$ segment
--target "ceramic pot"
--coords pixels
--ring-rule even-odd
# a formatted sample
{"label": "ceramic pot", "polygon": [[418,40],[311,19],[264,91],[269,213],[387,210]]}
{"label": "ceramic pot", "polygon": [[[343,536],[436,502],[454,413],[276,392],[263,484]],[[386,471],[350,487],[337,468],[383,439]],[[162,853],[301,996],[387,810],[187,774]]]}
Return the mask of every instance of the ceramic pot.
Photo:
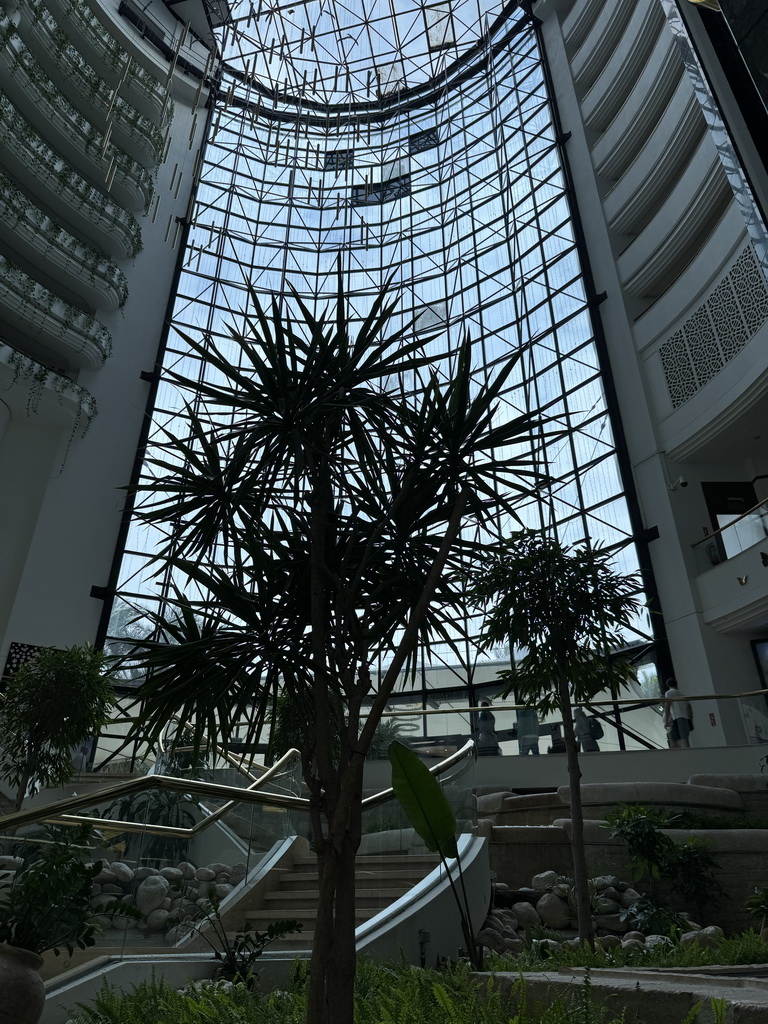
{"label": "ceramic pot", "polygon": [[0,942],[0,992],[2,996],[2,1006],[1,1017],[4,1024],[37,1024],[41,1017],[45,1001],[45,987],[38,970],[43,965],[43,958],[34,952]]}

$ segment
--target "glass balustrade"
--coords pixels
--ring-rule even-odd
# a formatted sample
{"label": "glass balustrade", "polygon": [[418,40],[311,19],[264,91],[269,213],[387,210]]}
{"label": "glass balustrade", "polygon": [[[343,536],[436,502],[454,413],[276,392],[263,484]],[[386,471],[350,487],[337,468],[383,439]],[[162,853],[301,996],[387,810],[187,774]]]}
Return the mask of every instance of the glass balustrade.
{"label": "glass balustrade", "polygon": [[[286,948],[309,948],[317,886],[308,801],[296,795],[299,787],[300,754],[294,750],[270,770],[254,765],[255,782],[239,773],[236,788],[221,782],[237,769],[217,753],[205,770],[214,779],[204,780],[155,774],[110,786],[91,796],[76,796],[0,821],[0,853],[27,860],[58,832],[89,826],[92,834],[83,841],[82,859],[103,863],[94,883],[91,900],[98,932],[94,948],[48,960],[44,975],[51,976],[101,954],[119,956],[139,953],[192,952],[209,948],[199,929],[211,912],[211,902],[220,906],[222,925],[229,934],[244,926],[246,914],[256,908],[263,918],[249,922],[261,932],[275,917],[302,919],[308,939],[288,937]],[[385,907],[438,864],[409,825],[391,791],[366,799],[363,814],[363,837],[359,854],[361,922]],[[441,785],[455,810],[461,831],[471,829],[475,820],[472,746],[468,746],[439,767]],[[277,894],[273,912],[268,897],[238,899],[247,888],[242,883],[277,867],[276,877],[290,875],[290,884]],[[136,909],[127,916],[112,913],[115,900]],[[410,867],[402,867],[401,858],[406,856]]]}
{"label": "glass balustrade", "polygon": [[[719,529],[708,535],[693,545],[697,571],[704,572],[750,548],[768,544],[768,498],[739,517],[718,516]],[[768,550],[766,550],[764,564],[768,565]]]}

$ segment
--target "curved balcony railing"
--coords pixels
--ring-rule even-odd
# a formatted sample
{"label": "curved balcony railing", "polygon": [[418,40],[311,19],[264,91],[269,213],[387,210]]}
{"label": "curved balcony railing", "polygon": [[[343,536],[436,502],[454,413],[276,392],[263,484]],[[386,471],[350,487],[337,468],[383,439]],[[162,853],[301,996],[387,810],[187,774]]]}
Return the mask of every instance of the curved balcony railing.
{"label": "curved balcony railing", "polygon": [[122,80],[120,88],[135,107],[159,125],[172,113],[172,104],[166,87],[132,57],[102,24],[83,0],[47,0],[47,7],[61,26],[66,25],[67,35],[107,82],[114,86]]}
{"label": "curved balcony railing", "polygon": [[60,208],[62,217],[76,229],[87,236],[111,256],[134,258],[142,250],[141,229],[135,217],[93,186],[65,163],[21,115],[6,96],[0,95],[0,148],[4,153],[3,163],[21,180],[25,181],[53,209]]}
{"label": "curved balcony railing", "polygon": [[111,354],[111,337],[108,330],[92,316],[66,302],[41,285],[4,257],[0,257],[0,309],[5,320],[23,335],[41,342],[62,356],[71,367],[98,369]]}
{"label": "curved balcony railing", "polygon": [[114,311],[126,304],[128,293],[127,280],[123,272],[112,262],[91,246],[78,240],[37,207],[18,189],[7,175],[0,171],[0,235],[11,249],[37,265],[43,266],[48,275],[82,298],[86,304],[95,308]]}
{"label": "curved balcony railing", "polygon": [[[263,877],[275,865],[283,876],[294,856],[284,854],[299,842],[299,855],[307,858],[311,833],[309,800],[298,795],[301,754],[291,749],[270,769],[259,769],[245,782],[241,774],[235,785],[168,775],[147,775],[0,818],[0,833],[10,833],[8,853],[17,855],[40,836],[40,824],[70,827],[89,825],[102,844],[85,855],[102,860],[109,894],[122,887],[125,896],[144,906],[140,891],[143,877],[157,876],[153,885],[169,893],[161,914],[147,913],[139,929],[120,929],[104,914],[95,919],[104,928],[94,953],[140,952],[142,945],[163,943],[170,953],[178,953],[191,936],[183,915],[195,912],[194,902],[214,889],[225,928],[241,925],[243,911],[236,906],[246,887],[239,884],[245,878]],[[361,855],[427,854],[419,837],[408,824],[390,788],[363,800]],[[474,744],[470,741],[459,751],[431,769],[451,803],[462,831],[472,831],[476,823],[474,775]],[[365,883],[366,897],[383,909],[396,897],[391,890],[392,882],[380,880],[373,871]],[[431,870],[437,858],[424,856],[424,873]],[[283,906],[279,914],[284,917],[300,916]],[[94,895],[94,912],[97,916],[101,885]],[[311,858],[300,867],[303,872],[312,872]]]}
{"label": "curved balcony railing", "polygon": [[21,18],[17,30],[47,73],[72,103],[87,117],[103,131],[111,124],[114,138],[118,145],[145,167],[151,169],[159,163],[164,145],[163,134],[157,125],[122,98],[83,57],[57,23],[41,0],[27,0],[21,9]]}
{"label": "curved balcony railing", "polygon": [[[758,504],[719,529],[713,531],[693,545],[696,561],[696,566],[699,572],[707,571],[748,549],[757,545],[765,545],[768,540],[768,498]],[[768,566],[768,554],[763,560],[763,565]]]}
{"label": "curved balcony railing", "polygon": [[12,372],[11,385],[27,386],[28,394],[26,405],[27,414],[37,411],[43,395],[48,390],[60,400],[67,398],[74,402],[77,410],[75,429],[84,421],[84,426],[80,434],[84,435],[97,413],[97,407],[95,399],[83,386],[28,356],[11,346],[0,341],[0,364],[9,367]]}
{"label": "curved balcony railing", "polygon": [[153,193],[153,180],[149,172],[117,147],[106,141],[102,132],[87,120],[56,88],[19,36],[10,20],[0,10],[0,87],[34,126],[40,129],[66,159],[80,170],[93,177],[101,177],[110,185],[107,189],[121,205],[132,211],[147,210]]}

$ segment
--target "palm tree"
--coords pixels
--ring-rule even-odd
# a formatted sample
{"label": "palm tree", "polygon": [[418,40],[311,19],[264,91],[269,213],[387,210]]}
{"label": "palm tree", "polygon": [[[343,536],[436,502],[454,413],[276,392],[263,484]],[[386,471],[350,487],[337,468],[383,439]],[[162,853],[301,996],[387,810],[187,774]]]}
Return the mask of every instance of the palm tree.
{"label": "palm tree", "polygon": [[[467,530],[502,512],[513,513],[516,498],[530,493],[536,477],[528,456],[519,454],[535,425],[527,414],[497,425],[494,412],[517,357],[499,370],[491,384],[478,386],[473,379],[471,342],[465,339],[444,382],[410,326],[386,334],[396,303],[383,292],[353,338],[349,332],[340,274],[337,298],[330,310],[315,316],[296,292],[291,293],[298,320],[282,315],[277,298],[267,312],[252,295],[254,311],[239,331],[230,328],[234,354],[185,338],[207,367],[203,384],[171,372],[170,377],[200,405],[189,409],[189,436],[169,439],[152,459],[139,516],[149,524],[174,524],[157,559],[171,570],[174,582],[170,613],[156,615],[157,635],[138,646],[137,655],[150,674],[143,688],[143,734],[151,741],[174,713],[193,725],[196,743],[226,742],[238,721],[248,716],[254,736],[267,716],[274,720],[277,693],[287,692],[297,715],[319,875],[319,900],[312,956],[308,1020],[317,1024],[352,1024],[355,963],[354,862],[360,840],[363,763],[386,703],[401,673],[414,670],[416,643],[453,642],[457,609],[463,605],[461,570],[478,558],[480,547],[467,538]],[[372,669],[379,663],[387,667],[372,686]]]}
{"label": "palm tree", "polygon": [[544,714],[557,709],[562,717],[569,781],[572,855],[580,941],[594,943],[586,860],[583,841],[583,818],[580,788],[581,773],[572,714],[572,698],[578,702],[588,701],[605,689],[613,692],[633,674],[629,664],[610,655],[625,645],[620,630],[629,625],[638,606],[639,577],[619,575],[610,569],[610,553],[589,547],[569,548],[539,534],[525,531],[504,542],[471,577],[471,598],[486,608],[485,647],[508,642],[511,650],[524,649],[527,654],[510,669],[499,674],[507,684],[503,696],[511,692]]}

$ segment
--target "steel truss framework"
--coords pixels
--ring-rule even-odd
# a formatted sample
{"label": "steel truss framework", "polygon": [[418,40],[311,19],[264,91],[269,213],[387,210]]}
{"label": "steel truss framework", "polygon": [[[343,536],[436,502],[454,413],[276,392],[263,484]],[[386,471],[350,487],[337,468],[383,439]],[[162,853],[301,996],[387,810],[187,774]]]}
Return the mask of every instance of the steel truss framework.
{"label": "steel truss framework", "polygon": [[[166,353],[166,367],[202,380],[214,372],[191,352],[178,332],[212,340],[227,352],[226,323],[237,323],[249,308],[249,287],[262,297],[277,293],[289,309],[288,284],[321,308],[335,291],[339,257],[353,320],[362,318],[390,274],[400,292],[402,318],[431,331],[428,349],[446,375],[464,331],[476,339],[476,379],[481,385],[521,346],[527,346],[519,375],[509,386],[500,416],[540,408],[550,420],[549,430],[531,441],[539,470],[557,482],[518,509],[525,525],[549,529],[568,545],[586,540],[615,549],[618,569],[636,571],[637,556],[602,383],[595,337],[576,246],[569,202],[535,33],[530,18],[513,4],[503,11],[460,0],[441,4],[372,0],[347,6],[334,0],[288,5],[273,2],[234,7],[234,19],[222,37],[224,64],[185,250]],[[490,688],[498,663],[466,643],[466,665],[459,668],[447,647],[422,667],[422,686],[402,697],[415,708],[435,699],[471,703]],[[145,559],[155,540],[145,526],[131,529],[118,588],[125,602],[140,607],[159,592]],[[151,434],[183,431],[183,401],[171,383],[160,382]],[[630,642],[650,644],[650,630],[644,613]],[[498,520],[500,535],[515,526]],[[470,636],[478,626],[467,618]]]}

